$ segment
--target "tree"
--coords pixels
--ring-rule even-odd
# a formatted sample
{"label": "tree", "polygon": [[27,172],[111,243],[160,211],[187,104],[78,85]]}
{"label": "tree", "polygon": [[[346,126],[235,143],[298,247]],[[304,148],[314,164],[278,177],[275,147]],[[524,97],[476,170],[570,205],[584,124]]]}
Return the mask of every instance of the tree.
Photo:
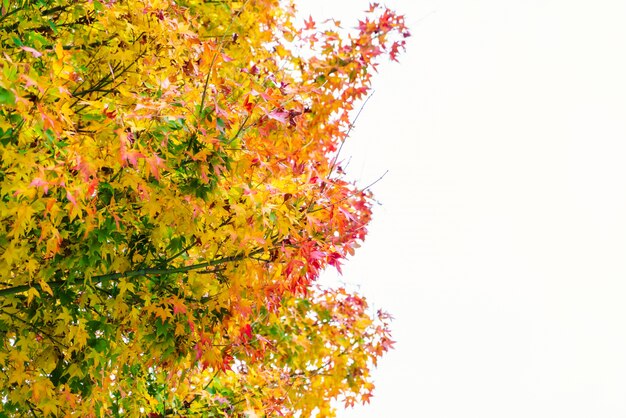
{"label": "tree", "polygon": [[391,343],[386,314],[371,315],[363,298],[340,289],[326,291],[314,285],[322,268],[339,265],[364,239],[371,214],[371,194],[343,178],[336,153],[351,129],[349,114],[367,94],[376,58],[385,53],[395,60],[408,34],[402,17],[374,3],[351,35],[342,34],[336,22],[295,24],[294,5],[276,0],[216,1],[179,0],[59,1],[6,0],[2,3],[0,26],[3,59],[0,63],[0,220],[0,403],[5,416],[295,416],[332,416],[331,399],[342,399],[348,404],[369,400],[373,386],[368,372]]}

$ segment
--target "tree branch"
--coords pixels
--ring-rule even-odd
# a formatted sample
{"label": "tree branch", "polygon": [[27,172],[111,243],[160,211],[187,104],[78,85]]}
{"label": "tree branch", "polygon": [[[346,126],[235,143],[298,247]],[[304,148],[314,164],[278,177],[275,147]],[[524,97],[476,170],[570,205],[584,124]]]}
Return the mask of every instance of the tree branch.
{"label": "tree branch", "polygon": [[[263,248],[259,248],[247,254],[241,254],[214,259],[206,262],[193,265],[174,268],[150,268],[135,270],[124,272],[110,273],[102,275],[94,276],[89,279],[90,283],[100,283],[109,280],[118,280],[122,278],[129,278],[152,275],[161,276],[192,271],[227,263],[240,261],[248,257],[252,257],[265,251]],[[39,284],[21,285],[0,289],[0,297],[3,297],[24,292],[33,287],[39,291],[43,291]],[[47,282],[51,288],[57,288],[69,283],[65,280]],[[88,281],[88,278],[82,278],[70,284],[80,284]]]}
{"label": "tree branch", "polygon": [[312,213],[328,208],[344,201],[354,196],[359,193],[361,193],[367,190],[383,179],[388,172],[388,170],[377,179],[362,189],[358,190],[355,192],[348,195],[343,198],[320,207],[314,209],[310,208],[306,213]]}

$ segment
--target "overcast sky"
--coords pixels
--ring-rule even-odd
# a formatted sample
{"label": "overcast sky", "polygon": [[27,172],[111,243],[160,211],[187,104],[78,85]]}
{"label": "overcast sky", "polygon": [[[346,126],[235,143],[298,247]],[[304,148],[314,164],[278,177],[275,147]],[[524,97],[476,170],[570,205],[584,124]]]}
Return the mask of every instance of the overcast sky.
{"label": "overcast sky", "polygon": [[[395,316],[394,333],[398,348],[386,356],[376,373],[377,390],[370,406],[340,413],[340,417],[499,418],[555,418],[626,418],[626,1],[579,0],[395,0],[385,4],[406,14],[413,34],[401,63],[382,66],[375,83],[375,93],[361,115],[344,156],[352,155],[349,171],[364,186],[388,169],[389,174],[373,188],[379,201],[366,243],[344,269],[343,278],[329,272],[325,281],[341,280],[366,295],[373,306],[386,309]],[[348,27],[369,2],[358,0],[299,0],[300,4],[317,17],[339,17]]]}

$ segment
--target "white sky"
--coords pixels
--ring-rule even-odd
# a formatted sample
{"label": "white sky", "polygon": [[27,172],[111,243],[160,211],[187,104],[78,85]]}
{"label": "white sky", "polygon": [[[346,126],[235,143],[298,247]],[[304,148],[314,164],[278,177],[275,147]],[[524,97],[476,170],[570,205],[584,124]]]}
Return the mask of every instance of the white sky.
{"label": "white sky", "polygon": [[[371,405],[338,415],[342,418],[360,417],[479,418],[626,417],[626,2],[595,0],[396,0],[385,4],[406,14],[413,34],[401,63],[382,66],[375,83],[376,92],[361,115],[344,156],[353,156],[348,170],[365,186],[389,168],[389,174],[374,189],[379,202],[366,244],[346,266],[341,280],[360,290],[376,308],[384,308],[396,317],[393,328],[398,347],[384,358],[376,374],[377,389]],[[299,0],[300,5],[318,17],[340,17],[347,27],[367,6],[368,0]],[[325,280],[335,280],[336,273],[329,273]]]}

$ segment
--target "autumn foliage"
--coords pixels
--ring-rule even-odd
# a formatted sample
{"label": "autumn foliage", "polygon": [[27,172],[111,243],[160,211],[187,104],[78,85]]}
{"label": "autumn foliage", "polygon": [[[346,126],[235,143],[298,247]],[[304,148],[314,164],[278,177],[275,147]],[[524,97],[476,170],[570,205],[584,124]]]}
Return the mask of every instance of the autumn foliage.
{"label": "autumn foliage", "polygon": [[342,177],[336,152],[350,130],[350,112],[367,96],[376,59],[383,54],[395,59],[408,34],[402,17],[374,3],[352,30],[339,30],[339,22],[296,21],[292,4],[277,0],[219,1],[177,0],[59,1],[3,0],[0,18],[0,319],[0,406],[3,416],[312,416],[333,416],[332,399],[351,404],[368,400],[372,392],[370,369],[391,344],[386,314],[372,314],[363,299],[342,289],[326,290],[315,287],[315,279],[326,266],[338,267],[365,236],[371,213],[371,195]]}

